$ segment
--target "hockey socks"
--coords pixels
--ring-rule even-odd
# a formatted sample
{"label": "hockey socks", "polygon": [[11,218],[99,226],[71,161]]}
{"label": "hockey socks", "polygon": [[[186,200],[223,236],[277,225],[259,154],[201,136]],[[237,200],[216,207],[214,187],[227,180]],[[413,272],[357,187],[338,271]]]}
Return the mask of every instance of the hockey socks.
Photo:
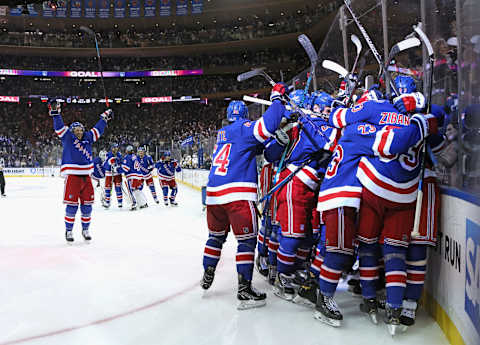
{"label": "hockey socks", "polygon": [[153,181],[148,183],[148,186],[151,192],[152,196],[155,201],[157,201],[157,196],[155,186],[153,182]]}
{"label": "hockey socks", "polygon": [[215,236],[210,234],[205,246],[204,250],[203,261],[203,266],[206,271],[208,267],[212,267],[215,269],[220,259],[222,247],[226,240],[226,235],[220,236]]}
{"label": "hockey socks", "polygon": [[171,188],[170,198],[170,202],[173,204],[175,201],[176,196],[178,191],[177,187],[172,187],[174,188]]}
{"label": "hockey socks", "polygon": [[105,187],[105,201],[108,206],[110,205],[111,193],[111,187]]}
{"label": "hockey socks", "polygon": [[295,272],[296,266],[295,266],[297,255],[297,251],[303,239],[287,237],[280,235],[280,245],[277,254],[277,272],[285,274],[291,274]]}
{"label": "hockey socks", "polygon": [[407,248],[398,246],[394,246],[387,244],[383,244],[383,252],[385,264],[386,294],[387,292],[387,305],[393,308],[401,308],[402,306],[406,285],[406,263],[405,263]]}
{"label": "hockey socks", "polygon": [[91,220],[92,206],[93,205],[81,205],[80,210],[81,208],[81,214],[82,230],[88,230],[90,225]]}
{"label": "hockey socks", "polygon": [[364,243],[360,242],[359,247],[359,260],[360,282],[361,285],[363,298],[367,299],[376,298],[377,283],[379,278],[379,266],[378,261],[380,254],[380,248],[377,243],[369,244]]}
{"label": "hockey socks", "polygon": [[244,240],[239,240],[237,248],[236,261],[237,270],[238,274],[242,276],[245,280],[250,281],[252,280],[254,264],[254,259],[255,255],[254,253],[256,245],[256,237]]}
{"label": "hockey socks", "polygon": [[164,200],[164,202],[168,202],[168,186],[163,186],[165,187],[162,187],[163,196]]}
{"label": "hockey socks", "polygon": [[74,226],[75,220],[75,216],[77,212],[78,208],[78,205],[68,205],[66,206],[65,221],[66,231],[72,231]]}
{"label": "hockey socks", "polygon": [[116,183],[115,186],[115,190],[117,198],[117,201],[119,206],[122,205],[123,201],[123,191],[122,193],[121,183]]}
{"label": "hockey socks", "polygon": [[325,296],[332,296],[334,295],[344,267],[351,261],[351,256],[346,254],[333,252],[326,252],[325,258],[323,263],[321,267],[319,283],[321,293]]}
{"label": "hockey socks", "polygon": [[407,278],[406,282],[405,299],[418,301],[420,299],[423,289],[426,271],[427,259],[427,245],[423,244],[410,244],[407,251],[406,268]]}
{"label": "hockey socks", "polygon": [[261,224],[261,225],[258,236],[257,246],[258,252],[260,256],[268,256],[268,251],[269,237],[268,235],[265,239],[267,229],[266,227],[267,217],[263,217]]}

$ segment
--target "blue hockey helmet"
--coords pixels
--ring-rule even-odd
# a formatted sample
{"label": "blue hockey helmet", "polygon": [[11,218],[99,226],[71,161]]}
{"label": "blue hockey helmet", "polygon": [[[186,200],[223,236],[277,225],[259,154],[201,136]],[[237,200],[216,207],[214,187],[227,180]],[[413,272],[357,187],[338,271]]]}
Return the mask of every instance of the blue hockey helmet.
{"label": "blue hockey helmet", "polygon": [[394,83],[397,90],[400,94],[412,93],[417,91],[417,88],[414,80],[411,76],[400,75],[395,78],[395,79]]}
{"label": "blue hockey helmet", "polygon": [[128,145],[126,148],[126,152],[129,153],[133,153],[134,151],[134,149],[132,145]]}
{"label": "blue hockey helmet", "polygon": [[300,89],[298,89],[289,93],[289,98],[297,105],[301,107],[303,107],[304,101],[305,103],[305,98],[304,91]]}
{"label": "blue hockey helmet", "polygon": [[111,149],[115,148],[119,148],[119,147],[118,143],[112,143],[111,145]]}
{"label": "blue hockey helmet", "polygon": [[[312,110],[316,112],[323,112],[326,107],[331,107],[334,100],[334,98],[329,94],[325,92],[321,92],[319,93],[315,93],[312,98],[311,103]],[[317,109],[314,107],[317,106]]]}
{"label": "blue hockey helmet", "polygon": [[227,110],[227,120],[231,122],[234,122],[240,119],[247,119],[248,117],[248,109],[246,105],[243,101],[235,100],[234,100],[229,103]]}
{"label": "blue hockey helmet", "polygon": [[360,98],[355,102],[357,105],[365,102],[368,101],[374,100],[375,101],[383,100],[384,99],[384,95],[382,93],[379,89],[379,85],[377,84],[373,84],[370,89],[364,92]]}
{"label": "blue hockey helmet", "polygon": [[81,129],[85,130],[85,128],[83,124],[79,122],[73,122],[70,126],[70,130],[72,130],[72,131],[76,128],[83,128]]}

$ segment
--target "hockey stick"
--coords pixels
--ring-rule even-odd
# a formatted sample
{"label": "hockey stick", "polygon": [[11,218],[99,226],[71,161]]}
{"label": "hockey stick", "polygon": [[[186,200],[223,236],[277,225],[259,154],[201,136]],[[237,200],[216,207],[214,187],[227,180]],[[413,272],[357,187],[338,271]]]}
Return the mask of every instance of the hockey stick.
{"label": "hockey stick", "polygon": [[347,8],[361,33],[367,43],[375,58],[380,68],[379,75],[383,75],[386,80],[389,80],[390,85],[397,95],[396,89],[394,84],[389,77],[386,77],[386,73],[390,73],[384,69],[385,64],[384,64],[382,56],[379,53],[370,37],[358,18],[353,11],[349,4],[349,0],[344,0],[345,7]]}
{"label": "hockey stick", "polygon": [[[243,98],[244,101],[246,101],[254,103],[261,104],[269,106],[273,103],[270,101],[259,98],[244,95]],[[313,111],[306,109],[302,108],[302,109],[306,114],[313,115],[321,115],[313,112]],[[292,110],[292,108],[288,105],[286,106],[287,110]]]}
{"label": "hockey stick", "polygon": [[304,33],[298,37],[299,44],[300,43],[306,52],[310,60],[311,64],[311,69],[305,86],[303,95],[302,100],[300,105],[303,107],[306,96],[308,93],[311,82],[315,73],[316,66],[318,59],[318,55],[312,43],[308,37]]}
{"label": "hockey stick", "polygon": [[352,68],[351,73],[354,73],[355,69],[361,54],[362,48],[362,44],[359,38],[354,34],[352,34],[351,37],[351,41],[353,42],[356,47],[356,52],[357,52],[355,60]]}
{"label": "hockey stick", "polygon": [[332,71],[335,72],[343,78],[345,78],[349,73],[344,67],[337,63],[333,61],[327,59],[322,61],[322,67],[324,68]]}
{"label": "hockey stick", "polygon": [[98,63],[99,71],[100,69],[101,80],[104,96],[107,108],[109,108],[109,104],[105,86],[104,82],[103,71],[103,67],[101,61],[101,57],[98,42],[96,33],[92,30],[84,26],[80,26],[80,28],[79,29],[94,38],[96,51],[97,55]]}
{"label": "hockey stick", "polygon": [[368,55],[369,51],[368,49],[363,55],[360,60],[360,66],[359,73],[355,81],[355,83],[352,89],[348,95],[348,97],[345,103],[346,107],[348,108],[353,98],[353,96],[356,90],[357,89],[363,75],[366,62],[366,56]]}
{"label": "hockey stick", "polygon": [[[425,174],[425,168],[427,148],[427,143],[425,137],[422,144],[421,167],[420,178],[418,187],[418,191],[416,205],[414,223],[414,227],[411,236],[415,237],[420,235],[419,230],[420,221],[423,198],[423,185]],[[420,24],[416,26],[415,25],[414,30],[418,35],[422,41],[426,48],[429,55],[429,61],[430,69],[428,78],[429,80],[429,88],[427,98],[427,113],[431,113],[431,108],[433,84],[433,70],[435,58],[433,48],[428,38],[421,28]]]}

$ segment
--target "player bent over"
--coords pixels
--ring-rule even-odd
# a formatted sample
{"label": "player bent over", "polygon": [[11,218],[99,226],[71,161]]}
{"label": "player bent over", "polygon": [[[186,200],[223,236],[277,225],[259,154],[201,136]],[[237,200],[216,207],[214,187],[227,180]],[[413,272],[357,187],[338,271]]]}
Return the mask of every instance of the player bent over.
{"label": "player bent over", "polygon": [[86,132],[83,125],[79,122],[74,122],[68,127],[64,125],[61,115],[61,111],[60,104],[52,101],[49,105],[49,114],[53,119],[53,126],[56,133],[61,139],[63,148],[62,158],[61,175],[65,177],[64,202],[67,205],[65,219],[66,231],[65,236],[68,243],[74,242],[74,238],[72,232],[79,203],[80,203],[82,228],[82,235],[86,241],[90,241],[91,237],[89,231],[94,193],[90,175],[93,171],[92,154],[92,144],[97,141],[104,131],[108,121],[113,117],[113,111],[108,109],[100,115],[100,121],[90,130]]}
{"label": "player bent over", "polygon": [[[137,150],[138,159],[141,165],[141,170],[143,175],[143,179],[148,186],[151,192],[152,196],[154,200],[157,204],[159,203],[156,192],[152,173],[154,166],[153,158],[151,156],[146,154],[146,149],[140,146]],[[142,183],[142,189],[143,187],[143,181]]]}
{"label": "player bent over", "polygon": [[[172,161],[169,153],[167,153],[162,161],[156,162],[155,166],[157,169],[159,179],[163,194],[164,202],[165,206],[168,206],[168,199],[170,199],[170,205],[174,206],[178,205],[175,200],[178,190],[175,178],[175,172],[180,172],[181,168],[177,161],[175,160]],[[169,187],[171,189],[170,198],[168,196],[168,191]]]}
{"label": "player bent over", "polygon": [[148,207],[145,197],[141,188],[143,184],[143,175],[141,172],[141,165],[137,157],[134,153],[134,148],[130,145],[126,149],[127,154],[123,159],[121,167],[117,172],[122,172],[126,175],[128,190],[132,199],[132,204],[131,209],[132,211],[137,209],[137,202],[140,209]]}
{"label": "player bent over", "polygon": [[122,179],[122,175],[115,172],[121,164],[123,158],[119,150],[118,144],[114,143],[111,147],[111,151],[107,153],[107,158],[104,164],[105,174],[106,174],[105,183],[105,196],[106,202],[104,206],[109,209],[110,205],[110,199],[111,195],[112,181],[114,185],[117,198],[118,207],[121,208],[123,204]]}
{"label": "player bent over", "polygon": [[207,185],[207,220],[209,231],[209,235],[204,251],[203,264],[205,272],[201,282],[201,287],[206,290],[210,287],[213,281],[215,270],[221,255],[222,248],[231,227],[238,242],[236,260],[238,276],[238,289],[237,298],[239,302],[238,309],[247,309],[266,305],[266,294],[258,292],[251,286],[254,262],[254,255],[257,239],[257,216],[254,203],[257,199],[257,178],[256,155],[263,151],[263,143],[275,133],[285,115],[285,107],[281,102],[286,89],[283,84],[278,84],[273,87],[271,96],[272,104],[258,121],[248,121],[248,109],[243,101],[231,101],[227,109],[227,117],[228,123],[218,131],[215,151]]}

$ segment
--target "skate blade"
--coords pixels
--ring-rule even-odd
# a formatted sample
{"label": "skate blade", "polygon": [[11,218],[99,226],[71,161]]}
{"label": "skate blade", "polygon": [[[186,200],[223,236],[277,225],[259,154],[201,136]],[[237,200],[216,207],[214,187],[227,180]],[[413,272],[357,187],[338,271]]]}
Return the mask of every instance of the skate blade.
{"label": "skate blade", "polygon": [[336,320],[329,318],[328,318],[318,311],[317,310],[314,314],[314,318],[328,325],[335,327],[340,327],[341,325],[341,320]]}
{"label": "skate blade", "polygon": [[400,331],[403,333],[407,332],[407,331],[409,327],[410,326],[405,325],[401,325],[400,327]]}
{"label": "skate blade", "polygon": [[91,238],[90,240],[84,239],[84,243],[87,245],[89,245],[91,242]]}
{"label": "skate blade", "polygon": [[368,316],[371,322],[375,325],[379,324],[378,323],[378,318],[377,313],[369,313]]}
{"label": "skate blade", "polygon": [[74,242],[72,241],[67,241],[67,245],[69,246],[73,246],[74,244]]}
{"label": "skate blade", "polygon": [[266,301],[265,299],[263,300],[251,300],[239,301],[238,305],[237,306],[237,310],[244,310],[262,307],[266,305]]}
{"label": "skate blade", "polygon": [[314,306],[315,308],[315,304],[311,302],[311,301],[306,298],[303,297],[299,295],[298,295],[293,298],[293,303],[307,307],[313,308]]}
{"label": "skate blade", "polygon": [[387,328],[389,333],[392,337],[399,333],[400,329],[401,329],[400,325],[387,324]]}
{"label": "skate blade", "polygon": [[276,287],[274,285],[273,290],[274,294],[278,297],[287,301],[292,301],[294,297],[294,295],[290,294],[286,294],[281,291]]}

